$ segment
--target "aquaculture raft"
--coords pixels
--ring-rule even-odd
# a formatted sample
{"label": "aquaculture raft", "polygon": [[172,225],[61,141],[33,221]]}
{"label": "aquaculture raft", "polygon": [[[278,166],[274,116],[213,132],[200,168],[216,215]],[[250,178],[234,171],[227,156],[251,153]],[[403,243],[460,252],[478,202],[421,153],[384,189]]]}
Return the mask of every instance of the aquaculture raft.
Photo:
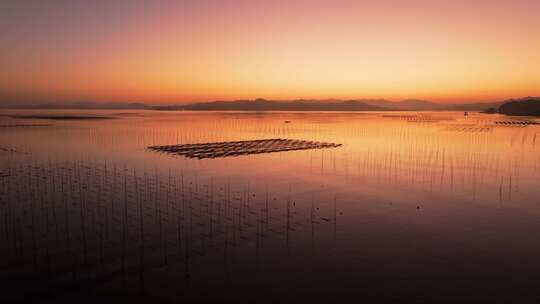
{"label": "aquaculture raft", "polygon": [[195,144],[152,146],[148,147],[148,149],[160,152],[172,154],[182,155],[189,158],[197,158],[201,159],[206,158],[229,157],[234,157],[242,155],[279,152],[287,151],[312,149],[333,148],[341,146],[341,144],[300,140],[284,139],[266,139],[262,140],[236,141]]}
{"label": "aquaculture raft", "polygon": [[540,123],[533,121],[495,121],[495,124],[500,125],[520,125],[524,126],[529,125],[540,125]]}

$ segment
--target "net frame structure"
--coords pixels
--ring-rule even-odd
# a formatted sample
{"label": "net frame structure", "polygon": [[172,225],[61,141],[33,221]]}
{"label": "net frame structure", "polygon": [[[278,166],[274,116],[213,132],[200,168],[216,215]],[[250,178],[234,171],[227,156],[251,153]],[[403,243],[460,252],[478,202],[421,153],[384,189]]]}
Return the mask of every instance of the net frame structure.
{"label": "net frame structure", "polygon": [[236,157],[244,155],[268,153],[313,149],[336,148],[342,146],[342,144],[322,142],[302,140],[276,138],[278,139],[268,139],[206,143],[173,145],[153,146],[147,148],[153,151],[170,154],[179,155],[189,158],[196,158],[200,159],[211,158]]}

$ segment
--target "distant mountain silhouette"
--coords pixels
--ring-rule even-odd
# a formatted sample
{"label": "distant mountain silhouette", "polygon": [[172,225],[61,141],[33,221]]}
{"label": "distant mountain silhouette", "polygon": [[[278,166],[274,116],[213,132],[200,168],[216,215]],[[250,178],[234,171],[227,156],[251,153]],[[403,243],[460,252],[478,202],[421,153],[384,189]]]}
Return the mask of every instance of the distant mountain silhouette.
{"label": "distant mountain silhouette", "polygon": [[503,102],[476,103],[454,104],[442,104],[429,101],[413,99],[409,99],[395,102],[382,99],[377,99],[373,100],[359,100],[371,105],[380,106],[393,110],[407,111],[411,110],[430,111],[449,110],[458,111],[480,111],[492,107],[498,108]]}
{"label": "distant mountain silhouette", "polygon": [[503,102],[476,103],[460,104],[441,104],[423,100],[410,99],[396,102],[383,99],[366,99],[344,100],[331,99],[325,100],[310,100],[302,99],[291,101],[272,101],[264,99],[257,99],[254,100],[218,101],[210,102],[196,103],[185,105],[155,106],[151,109],[160,110],[191,110],[206,111],[210,110],[219,111],[235,110],[254,111],[266,111],[270,110],[279,111],[283,111],[287,110],[294,111],[382,111],[386,110],[401,111],[438,111],[442,110],[463,111],[482,111],[492,107],[498,108]]}
{"label": "distant mountain silhouette", "polygon": [[153,107],[153,109],[160,110],[192,110],[199,111],[382,111],[389,110],[383,107],[369,105],[362,102],[353,100],[343,101],[314,101],[300,100],[283,102],[273,101],[262,99],[254,100],[219,101],[204,103],[197,103],[185,105],[161,106]]}
{"label": "distant mountain silhouette", "polygon": [[464,111],[484,111],[488,109],[493,108],[497,109],[505,102],[489,102],[485,103],[475,103],[459,104],[455,104],[449,105],[449,110]]}
{"label": "distant mountain silhouette", "polygon": [[[399,101],[391,101],[383,99],[363,99],[343,100],[333,99],[317,100],[301,99],[289,101],[277,101],[263,99],[245,100],[224,101],[202,102],[198,103],[165,105],[154,106],[143,103],[124,103],[112,102],[106,103],[90,102],[48,103],[25,105],[4,105],[4,108],[33,109],[87,109],[91,110],[108,109],[126,109],[141,110],[145,109],[154,110],[187,110],[210,111],[230,111],[234,110],[243,111],[389,111],[439,111],[443,110],[460,111],[484,111],[490,108],[498,109],[504,102],[473,103],[457,104],[442,104],[424,100],[410,99]],[[539,98],[528,97],[537,101]],[[506,102],[519,101],[517,100],[510,100]]]}
{"label": "distant mountain silhouette", "polygon": [[440,104],[428,101],[411,99],[395,102],[382,99],[377,99],[373,100],[360,100],[368,104],[376,106],[381,106],[393,110],[441,110],[446,109],[447,105]]}
{"label": "distant mountain silhouette", "polygon": [[398,103],[403,109],[427,110],[441,110],[445,109],[449,106],[448,105],[440,104],[429,101],[412,99],[407,99],[409,100],[404,100]]}
{"label": "distant mountain silhouette", "polygon": [[527,97],[520,99],[513,99],[509,100],[499,107],[499,112],[503,114],[509,115],[522,116],[540,116],[540,97]]}

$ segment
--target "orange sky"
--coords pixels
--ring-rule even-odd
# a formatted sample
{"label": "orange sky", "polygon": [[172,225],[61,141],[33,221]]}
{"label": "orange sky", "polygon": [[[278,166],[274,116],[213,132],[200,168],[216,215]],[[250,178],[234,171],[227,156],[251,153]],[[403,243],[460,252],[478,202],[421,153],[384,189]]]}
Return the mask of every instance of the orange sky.
{"label": "orange sky", "polygon": [[323,98],[382,98],[393,99],[418,98],[444,102],[489,101],[540,94],[540,0],[415,1],[283,0],[192,0],[162,1],[54,0],[48,1],[28,0],[24,1],[1,1],[0,6],[0,100],[4,102],[69,101],[117,101],[163,103],[262,97],[270,99]]}

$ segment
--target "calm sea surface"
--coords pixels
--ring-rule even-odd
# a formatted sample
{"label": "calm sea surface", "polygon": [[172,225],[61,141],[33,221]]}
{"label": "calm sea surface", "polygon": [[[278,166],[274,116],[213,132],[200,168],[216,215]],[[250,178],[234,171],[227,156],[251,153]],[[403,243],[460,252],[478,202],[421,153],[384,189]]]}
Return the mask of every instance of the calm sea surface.
{"label": "calm sea surface", "polygon": [[[275,303],[334,302],[342,301],[439,303],[444,302],[537,303],[540,299],[537,285],[540,278],[540,129],[539,119],[471,113],[467,118],[460,112],[393,112],[375,113],[211,112],[75,111],[2,111],[0,118],[0,268],[1,300],[18,301],[112,302],[117,301]],[[342,147],[207,159],[191,159],[147,150],[149,146],[263,139],[298,139],[337,143]],[[112,119],[42,119],[33,116],[98,116]]]}

